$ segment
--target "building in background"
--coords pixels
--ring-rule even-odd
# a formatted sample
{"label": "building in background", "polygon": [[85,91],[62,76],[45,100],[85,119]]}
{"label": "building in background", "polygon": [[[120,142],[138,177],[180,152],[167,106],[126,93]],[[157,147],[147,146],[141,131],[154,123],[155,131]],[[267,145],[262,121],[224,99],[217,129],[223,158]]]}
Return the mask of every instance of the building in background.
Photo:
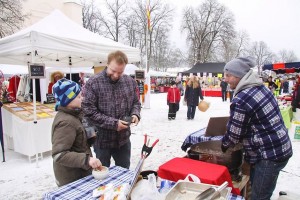
{"label": "building in background", "polygon": [[64,13],[64,14],[77,23],[82,26],[83,25],[82,18],[82,6],[79,0],[28,0],[24,0],[23,2],[22,0],[23,6],[23,13],[29,15],[28,19],[25,20],[24,24],[24,28],[25,28],[37,22],[41,19],[45,17],[50,14],[53,10],[57,9]]}

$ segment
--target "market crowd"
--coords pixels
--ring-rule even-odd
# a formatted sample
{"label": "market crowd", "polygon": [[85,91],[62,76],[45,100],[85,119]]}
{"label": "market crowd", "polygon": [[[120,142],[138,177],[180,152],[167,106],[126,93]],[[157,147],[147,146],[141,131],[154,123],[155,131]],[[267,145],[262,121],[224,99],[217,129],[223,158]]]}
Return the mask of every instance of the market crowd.
{"label": "market crowd", "polygon": [[[103,71],[90,78],[85,84],[83,99],[81,88],[77,83],[66,79],[57,80],[53,85],[53,90],[56,100],[56,108],[58,112],[54,120],[52,129],[53,159],[53,167],[58,187],[62,186],[91,174],[93,169],[99,169],[103,166],[110,167],[110,159],[114,159],[116,165],[126,168],[130,168],[131,151],[130,132],[130,124],[138,125],[139,121],[143,120],[140,114],[141,105],[137,91],[137,82],[131,77],[123,73],[128,60],[126,54],[120,51],[109,53],[107,66]],[[242,144],[244,151],[244,159],[250,166],[250,179],[252,188],[251,199],[270,199],[275,188],[279,172],[285,167],[293,153],[290,139],[282,118],[276,98],[278,88],[281,88],[278,93],[290,93],[284,79],[279,87],[269,77],[267,86],[257,74],[252,70],[254,63],[250,57],[238,57],[228,62],[224,68],[224,77],[221,83],[223,102],[228,91],[232,92],[229,121],[220,148],[223,152],[230,151],[235,145]],[[175,120],[180,100],[182,97],[187,107],[187,120],[193,120],[198,103],[204,100],[199,79],[195,76],[191,76],[184,84],[185,90],[180,79],[172,80],[167,95],[167,103],[169,107],[168,120]],[[294,90],[294,98],[297,99],[300,95],[298,80]],[[96,155],[94,158],[91,152],[92,145]]]}

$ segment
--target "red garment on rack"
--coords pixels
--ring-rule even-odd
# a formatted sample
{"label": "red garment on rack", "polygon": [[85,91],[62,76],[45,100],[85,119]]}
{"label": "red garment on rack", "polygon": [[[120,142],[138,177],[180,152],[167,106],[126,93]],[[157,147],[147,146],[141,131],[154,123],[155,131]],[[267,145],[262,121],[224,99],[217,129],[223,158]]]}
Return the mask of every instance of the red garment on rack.
{"label": "red garment on rack", "polygon": [[15,75],[11,77],[9,81],[9,85],[8,90],[9,96],[10,96],[12,101],[15,101],[16,100],[16,96],[20,80],[20,77],[16,75]]}

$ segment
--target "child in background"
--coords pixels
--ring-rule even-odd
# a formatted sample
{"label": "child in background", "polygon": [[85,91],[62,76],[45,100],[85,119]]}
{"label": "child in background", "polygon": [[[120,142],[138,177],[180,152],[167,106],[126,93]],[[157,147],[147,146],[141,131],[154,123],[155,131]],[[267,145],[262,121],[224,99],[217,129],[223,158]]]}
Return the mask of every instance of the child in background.
{"label": "child in background", "polygon": [[88,144],[85,130],[82,124],[82,117],[81,102],[82,100],[80,86],[75,82],[65,79],[59,79],[53,86],[53,92],[57,101],[56,104],[55,110],[58,111],[54,119],[52,127],[52,147],[53,167],[57,185],[60,186],[70,183],[91,174],[91,169],[98,168],[102,165],[99,159],[92,157],[92,153]]}
{"label": "child in background", "polygon": [[178,110],[180,99],[180,90],[176,87],[176,83],[177,82],[173,81],[171,82],[171,86],[168,91],[167,98],[167,103],[169,106],[168,118],[169,120],[177,118],[176,117],[176,113]]}

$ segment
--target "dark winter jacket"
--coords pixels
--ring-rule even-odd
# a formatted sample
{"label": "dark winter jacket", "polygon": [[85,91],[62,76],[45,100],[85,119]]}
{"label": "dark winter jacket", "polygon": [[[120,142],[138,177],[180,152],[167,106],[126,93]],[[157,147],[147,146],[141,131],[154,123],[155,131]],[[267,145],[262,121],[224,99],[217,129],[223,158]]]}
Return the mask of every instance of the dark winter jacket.
{"label": "dark winter jacket", "polygon": [[187,86],[185,93],[185,96],[184,97],[187,103],[187,106],[198,106],[199,102],[199,96],[202,101],[204,99],[203,96],[202,92],[201,87],[195,88]]}
{"label": "dark winter jacket", "polygon": [[58,112],[55,117],[53,122],[52,129],[52,147],[53,167],[56,180],[58,186],[61,186],[77,180],[91,174],[91,169],[88,163],[89,159],[92,155],[91,151],[88,145],[84,127],[81,122],[82,118],[81,110],[71,110],[64,107],[58,107]]}
{"label": "dark winter jacket", "polygon": [[298,83],[297,85],[296,83],[295,88],[293,92],[292,99],[292,108],[293,112],[296,112],[296,108],[300,108],[300,88]]}
{"label": "dark winter jacket", "polygon": [[222,91],[227,91],[228,83],[224,81],[221,81],[220,86]]}
{"label": "dark winter jacket", "polygon": [[177,87],[180,91],[180,95],[183,96],[184,94],[184,90],[183,86],[181,82],[178,82],[176,85]]}

